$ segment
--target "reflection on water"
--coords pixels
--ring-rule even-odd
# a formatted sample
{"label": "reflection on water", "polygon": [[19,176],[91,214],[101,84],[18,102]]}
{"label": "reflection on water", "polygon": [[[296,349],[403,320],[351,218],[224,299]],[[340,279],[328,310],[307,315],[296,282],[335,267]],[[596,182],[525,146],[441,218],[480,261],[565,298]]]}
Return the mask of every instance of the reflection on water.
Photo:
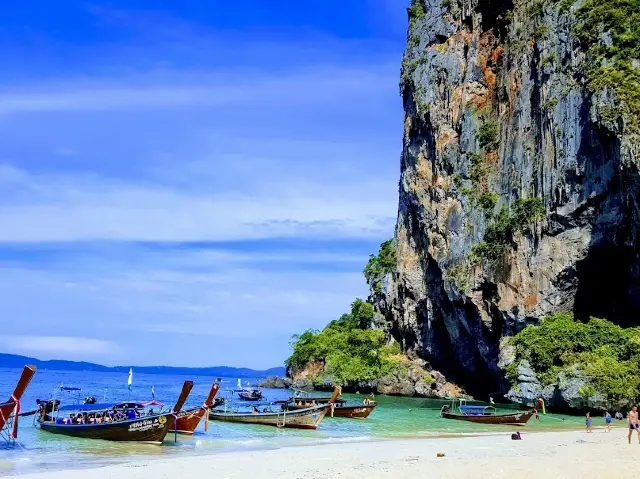
{"label": "reflection on water", "polygon": [[[204,419],[193,437],[178,435],[178,442],[174,444],[174,435],[170,433],[162,446],[134,443],[122,443],[65,437],[41,431],[33,425],[33,417],[21,418],[19,440],[15,445],[0,444],[0,475],[46,470],[94,467],[133,460],[186,455],[275,448],[303,445],[373,440],[395,437],[435,437],[452,434],[495,433],[509,433],[516,429],[512,426],[489,426],[441,419],[438,413],[444,401],[412,398],[397,398],[378,396],[379,405],[368,419],[360,420],[327,417],[316,431],[285,429],[263,426],[210,421],[208,433],[204,431]],[[22,402],[22,412],[35,409],[35,398],[48,399],[54,388],[61,384],[83,387],[83,394],[95,396],[100,400],[117,401],[132,399],[151,399],[151,387],[155,386],[156,398],[170,406],[175,402],[185,379],[192,379],[196,384],[185,407],[201,405],[216,378],[173,375],[134,374],[133,393],[127,391],[127,373],[65,372],[44,370],[37,372]],[[525,428],[529,431],[576,428],[583,425],[582,418],[546,414],[538,423],[533,418]],[[0,368],[0,397],[8,397],[19,375],[20,370]],[[265,398],[270,401],[285,399],[290,393],[285,390],[264,390]],[[223,378],[222,389],[235,387],[236,378]],[[346,398],[360,401],[363,397],[345,394]],[[596,417],[594,424],[599,425]]]}

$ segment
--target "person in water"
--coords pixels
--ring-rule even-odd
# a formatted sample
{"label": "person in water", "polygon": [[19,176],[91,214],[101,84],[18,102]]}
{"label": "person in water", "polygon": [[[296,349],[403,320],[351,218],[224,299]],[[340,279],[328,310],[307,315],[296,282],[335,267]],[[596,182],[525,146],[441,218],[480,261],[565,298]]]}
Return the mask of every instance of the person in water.
{"label": "person in water", "polygon": [[634,406],[631,411],[630,410],[627,417],[629,426],[628,441],[630,445],[633,431],[637,431],[639,443],[640,443],[640,427],[638,415],[638,411],[636,406]]}
{"label": "person in water", "polygon": [[606,428],[605,432],[611,432],[611,425],[612,417],[610,413],[608,412],[606,412],[605,417]]}
{"label": "person in water", "polygon": [[591,433],[592,431],[592,420],[589,412],[587,412],[586,415],[586,422],[585,420],[586,427],[586,431],[587,433]]}

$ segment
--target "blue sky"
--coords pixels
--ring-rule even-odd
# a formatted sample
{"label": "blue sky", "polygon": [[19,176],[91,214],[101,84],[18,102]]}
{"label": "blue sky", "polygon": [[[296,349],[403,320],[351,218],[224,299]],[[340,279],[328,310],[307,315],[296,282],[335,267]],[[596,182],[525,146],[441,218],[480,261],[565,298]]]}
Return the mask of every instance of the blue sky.
{"label": "blue sky", "polygon": [[0,21],[0,213],[0,317],[3,324],[0,351],[50,358],[80,359],[110,364],[233,365],[259,368],[281,364],[289,352],[289,337],[308,328],[318,328],[348,309],[353,298],[368,294],[361,272],[370,253],[392,235],[396,212],[402,129],[402,107],[397,88],[406,26],[405,6],[396,0],[206,1],[133,0],[100,2],[28,0],[4,9]]}

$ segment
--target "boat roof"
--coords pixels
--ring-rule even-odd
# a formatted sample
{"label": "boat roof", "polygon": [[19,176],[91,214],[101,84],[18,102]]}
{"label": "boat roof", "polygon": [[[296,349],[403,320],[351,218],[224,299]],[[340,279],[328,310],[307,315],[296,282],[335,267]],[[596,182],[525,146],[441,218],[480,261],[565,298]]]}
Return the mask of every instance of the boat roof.
{"label": "boat roof", "polygon": [[105,410],[119,407],[126,407],[130,408],[139,407],[145,407],[157,405],[157,406],[164,407],[164,403],[154,400],[146,402],[134,401],[115,403],[106,403],[84,404],[68,405],[57,408],[61,411],[92,411]]}
{"label": "boat roof", "polygon": [[458,407],[460,408],[459,409],[478,410],[483,410],[489,408],[493,408],[492,406],[472,405],[462,405]]}
{"label": "boat roof", "polygon": [[81,388],[75,387],[58,386],[60,387],[58,389],[62,391],[81,391]]}
{"label": "boat roof", "polygon": [[62,406],[57,409],[60,411],[92,411],[108,409],[114,408],[115,404],[111,403],[96,403],[94,404],[82,404],[70,405]]}

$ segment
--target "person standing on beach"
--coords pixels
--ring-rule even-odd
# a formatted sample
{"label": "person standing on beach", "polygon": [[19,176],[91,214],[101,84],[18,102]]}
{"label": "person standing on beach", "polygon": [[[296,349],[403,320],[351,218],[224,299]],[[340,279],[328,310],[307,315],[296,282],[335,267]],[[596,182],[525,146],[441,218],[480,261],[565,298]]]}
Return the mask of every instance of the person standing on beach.
{"label": "person standing on beach", "polygon": [[592,431],[592,420],[588,411],[586,414],[586,431],[587,433],[591,433]]}
{"label": "person standing on beach", "polygon": [[639,443],[640,443],[640,427],[637,408],[638,407],[634,406],[631,411],[629,411],[627,419],[628,419],[629,428],[628,439],[629,444],[631,443],[631,439],[633,431],[635,430],[637,431]]}
{"label": "person standing on beach", "polygon": [[605,432],[611,432],[611,424],[612,418],[609,412],[607,411],[605,415],[606,428]]}

